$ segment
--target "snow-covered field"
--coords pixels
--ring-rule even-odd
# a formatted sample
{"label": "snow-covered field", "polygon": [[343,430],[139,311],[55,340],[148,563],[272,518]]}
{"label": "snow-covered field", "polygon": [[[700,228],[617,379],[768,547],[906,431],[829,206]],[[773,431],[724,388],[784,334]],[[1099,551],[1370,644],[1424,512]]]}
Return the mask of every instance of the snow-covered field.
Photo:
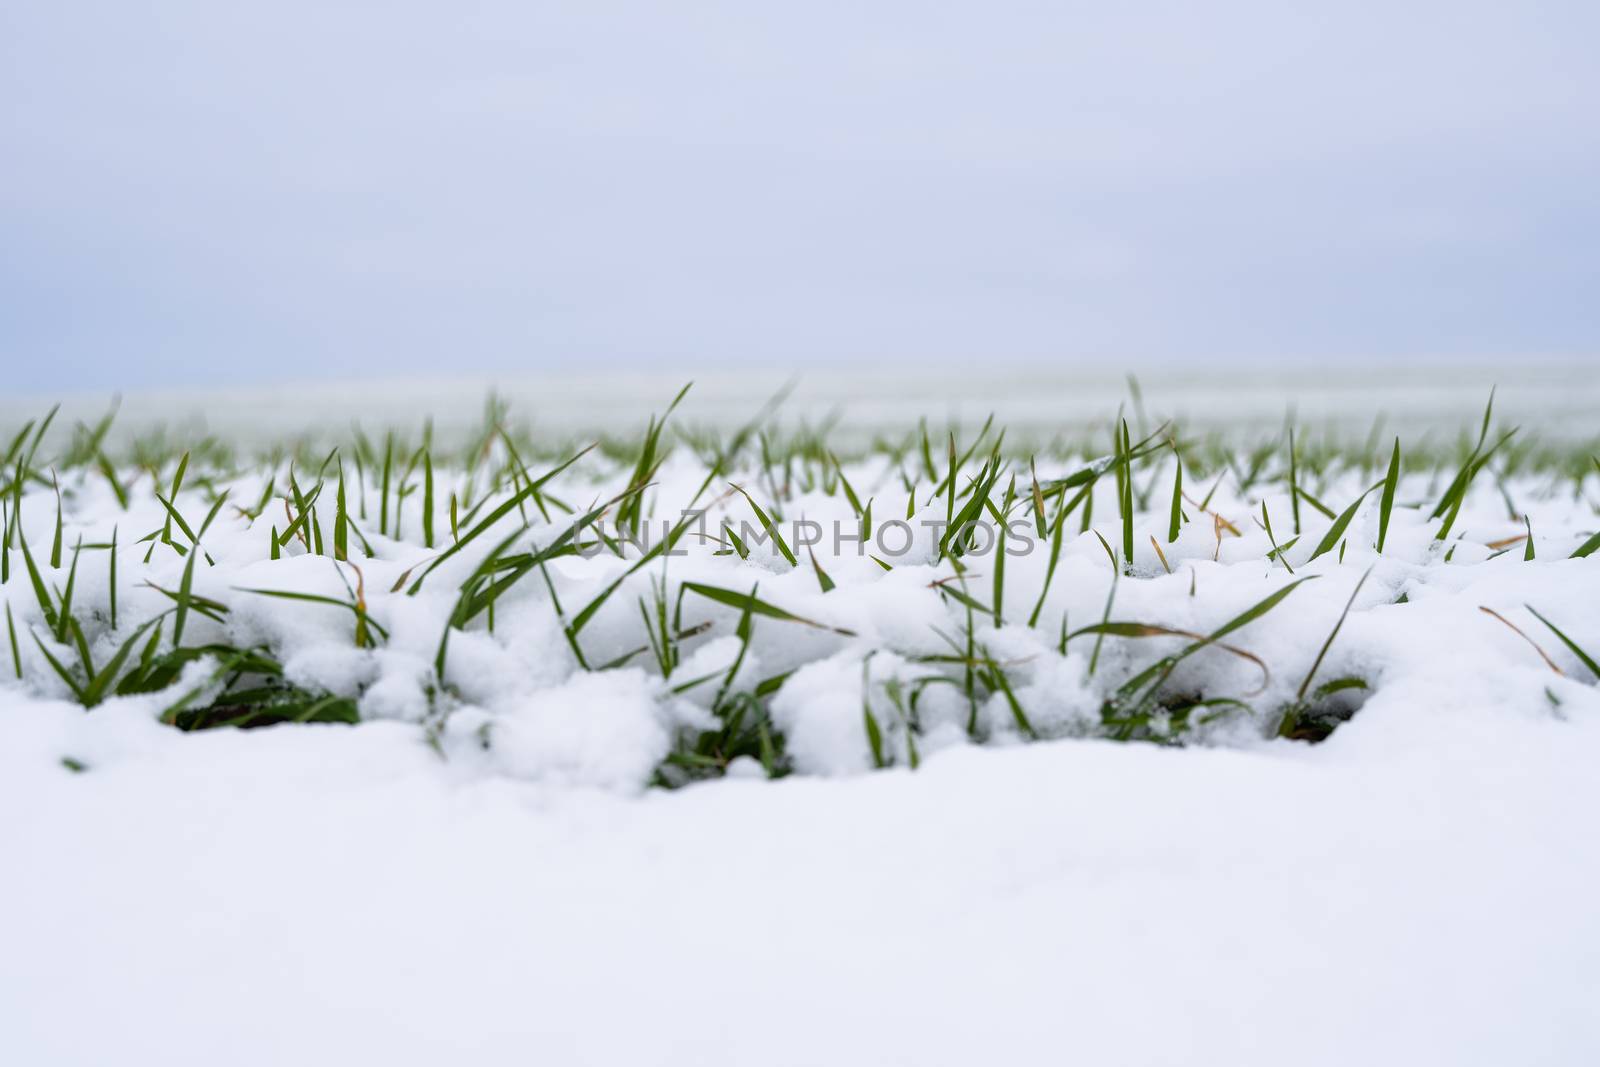
{"label": "snow-covered field", "polygon": [[1600,838],[1591,829],[1600,791],[1600,446],[1580,413],[1525,395],[1440,429],[1440,411],[1350,431],[1349,416],[1289,428],[1207,403],[1205,417],[1166,422],[1167,400],[1153,390],[1068,431],[1022,416],[1014,432],[889,416],[825,427],[747,408],[748,420],[696,417],[693,403],[586,452],[576,430],[528,434],[496,407],[481,426],[352,430],[337,418],[270,448],[212,411],[212,436],[164,434],[95,425],[17,426],[4,436],[6,646],[0,652],[0,1056],[10,1063],[1292,1063],[1589,1064],[1600,1058]]}

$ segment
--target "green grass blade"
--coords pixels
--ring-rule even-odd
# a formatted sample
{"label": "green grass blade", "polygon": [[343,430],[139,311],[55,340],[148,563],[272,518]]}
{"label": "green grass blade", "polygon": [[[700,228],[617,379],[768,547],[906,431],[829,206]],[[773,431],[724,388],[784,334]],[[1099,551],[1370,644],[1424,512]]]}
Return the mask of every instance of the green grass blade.
{"label": "green grass blade", "polygon": [[1370,566],[1356,584],[1337,621],[1319,651],[1310,669],[1298,689],[1296,696],[1297,701],[1304,701],[1306,693],[1352,608],[1357,597],[1372,571]]}
{"label": "green grass blade", "polygon": [[1123,567],[1126,573],[1131,573],[1133,558],[1134,532],[1133,523],[1133,489],[1132,450],[1127,422],[1124,418],[1121,423],[1118,451],[1120,461],[1117,467],[1118,477],[1119,516],[1122,528]]}
{"label": "green grass blade", "polygon": [[80,536],[76,543],[64,591],[61,592],[58,610],[58,629],[56,633],[57,643],[65,643],[69,623],[73,620],[72,605],[75,588],[76,575],[82,548],[82,540]]}
{"label": "green grass blade", "polygon": [[9,601],[5,605],[7,627],[11,654],[13,661],[16,679],[22,680],[23,676],[20,654],[13,615]]}
{"label": "green grass blade", "polygon": [[870,653],[862,660],[862,706],[864,727],[874,768],[881,769],[887,766],[882,731],[879,723],[871,708],[869,674],[869,665],[871,657]]}
{"label": "green grass blade", "polygon": [[147,621],[123,642],[105,666],[95,673],[83,690],[82,701],[86,707],[92,707],[100,703],[110,691],[112,686],[135,645],[150,629],[161,621],[159,617]]}
{"label": "green grass blade", "polygon": [[1227,635],[1260,618],[1269,612],[1286,598],[1298,587],[1308,581],[1312,580],[1317,576],[1308,576],[1299,578],[1275,591],[1213,632],[1208,635],[1207,642],[1214,642]]}
{"label": "green grass blade", "polygon": [[[525,484],[522,488],[480,520],[464,535],[457,538],[451,546],[437,556],[407,590],[407,595],[415,595],[420,589],[425,578],[441,565],[502,519],[545,484],[564,471],[596,446],[589,445],[538,478]],[[452,510],[452,526],[455,526],[454,510]]]}
{"label": "green grass blade", "polygon": [[431,549],[434,545],[434,471],[430,450],[425,449],[423,453],[424,485],[423,510],[423,523],[424,546]]}
{"label": "green grass blade", "polygon": [[[56,518],[51,553],[50,564],[52,569],[59,569],[61,565],[63,548],[64,524],[62,505],[59,484],[54,484],[56,511]],[[52,482],[57,481],[52,471]]]}
{"label": "green grass blade", "polygon": [[1183,513],[1182,508],[1183,465],[1181,455],[1174,445],[1175,471],[1174,484],[1170,507],[1168,538],[1168,543],[1172,544],[1177,540],[1180,532]]}
{"label": "green grass blade", "polygon": [[57,631],[59,622],[52,599],[45,586],[41,574],[33,557],[23,529],[19,521],[17,528],[18,542],[34,594],[47,628],[53,632]]}
{"label": "green grass blade", "polygon": [[1400,440],[1397,435],[1389,467],[1384,480],[1380,504],[1379,533],[1376,549],[1379,554],[1383,552],[1392,512],[1400,472],[1401,458]]}
{"label": "green grass blade", "polygon": [[772,540],[782,556],[791,566],[798,566],[798,560],[786,542],[777,526],[767,512],[760,507],[746,490],[735,484],[729,483],[731,487],[742,495],[749,504],[763,528]]}
{"label": "green grass blade", "polygon": [[1307,562],[1312,561],[1336,547],[1362,503],[1378,486],[1374,485],[1366,490],[1346,509],[1339,516],[1313,551]]}
{"label": "green grass blade", "polygon": [[1295,535],[1299,536],[1301,532],[1300,496],[1298,474],[1298,452],[1294,426],[1291,420],[1288,429],[1288,442],[1289,484],[1292,521]]}
{"label": "green grass blade", "polygon": [[835,583],[817,561],[814,551],[808,545],[807,549],[811,564],[816,575],[822,592],[826,593],[831,592],[836,587]]}
{"label": "green grass blade", "polygon": [[36,633],[30,633],[36,644],[51,667],[67,686],[79,703],[83,702],[83,687],[73,676],[70,670],[61,663],[49,650]]}
{"label": "green grass blade", "polygon": [[113,631],[117,629],[118,607],[118,590],[117,571],[118,549],[118,527],[114,526],[109,552],[109,578],[108,582],[109,600],[109,617],[110,627]]}
{"label": "green grass blade", "polygon": [[755,614],[829,631],[845,636],[856,636],[853,631],[827,625],[802,617],[754,596],[723,588],[694,582],[684,582],[683,588],[709,600]]}
{"label": "green grass blade", "polygon": [[1549,629],[1580,661],[1596,678],[1600,681],[1600,664],[1579,646],[1553,623],[1529,605],[1525,605],[1528,611]]}
{"label": "green grass blade", "polygon": [[1572,554],[1569,558],[1585,558],[1600,550],[1600,531],[1596,533],[1583,542]]}

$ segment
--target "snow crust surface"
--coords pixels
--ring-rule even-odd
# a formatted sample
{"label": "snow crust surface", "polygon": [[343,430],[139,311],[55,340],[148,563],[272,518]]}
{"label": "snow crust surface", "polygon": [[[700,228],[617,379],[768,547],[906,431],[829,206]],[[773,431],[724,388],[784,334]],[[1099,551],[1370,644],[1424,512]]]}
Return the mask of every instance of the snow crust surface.
{"label": "snow crust surface", "polygon": [[[1168,750],[1093,740],[942,752],[921,766],[847,778],[720,782],[637,798],[457,774],[396,723],[179,736],[134,714],[89,720],[68,706],[8,706],[0,755],[1,845],[7,858],[0,992],[8,1061],[33,1064],[638,1063],[1234,1063],[1587,1064],[1600,1052],[1600,926],[1593,901],[1600,851],[1593,829],[1600,707],[1589,701],[1567,723],[1508,716],[1496,688],[1419,710],[1416,691],[1377,695],[1353,724],[1313,751]],[[59,772],[62,750],[95,762],[82,776]],[[1449,730],[1413,721],[1448,716]]]}

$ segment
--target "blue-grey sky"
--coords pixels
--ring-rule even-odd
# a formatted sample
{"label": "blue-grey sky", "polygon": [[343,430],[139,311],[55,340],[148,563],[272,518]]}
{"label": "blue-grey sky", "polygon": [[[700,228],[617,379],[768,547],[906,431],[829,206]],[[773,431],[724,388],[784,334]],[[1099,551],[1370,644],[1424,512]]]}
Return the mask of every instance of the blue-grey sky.
{"label": "blue-grey sky", "polygon": [[40,391],[390,374],[535,372],[548,367],[853,364],[1158,362],[1497,359],[1527,354],[1587,359],[1599,354],[1600,4],[1579,2],[1187,3],[1023,2],[567,3],[0,2],[0,343],[9,382]]}

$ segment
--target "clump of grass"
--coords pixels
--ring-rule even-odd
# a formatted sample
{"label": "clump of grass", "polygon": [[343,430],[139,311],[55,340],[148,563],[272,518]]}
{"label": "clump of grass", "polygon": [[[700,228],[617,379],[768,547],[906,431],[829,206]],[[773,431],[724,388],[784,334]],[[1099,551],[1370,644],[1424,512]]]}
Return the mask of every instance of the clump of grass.
{"label": "clump of grass", "polygon": [[[1223,716],[1253,716],[1274,668],[1234,636],[1246,626],[1280,622],[1309,562],[1335,573],[1364,548],[1350,530],[1373,493],[1378,495],[1376,551],[1393,559],[1395,517],[1430,508],[1438,563],[1521,549],[1525,563],[1558,566],[1571,536],[1577,561],[1600,552],[1600,537],[1541,517],[1537,557],[1529,510],[1558,499],[1593,504],[1593,445],[1547,444],[1494,429],[1492,394],[1475,433],[1457,444],[1424,438],[1379,449],[1379,422],[1364,442],[1341,441],[1289,419],[1270,439],[1188,434],[1154,421],[1135,392],[1132,412],[1050,440],[1010,440],[991,416],[978,427],[918,425],[861,445],[823,423],[788,425],[777,418],[782,393],[729,433],[682,423],[687,385],[635,437],[607,436],[587,446],[534,436],[491,396],[479,425],[456,442],[401,427],[282,442],[251,460],[211,437],[178,442],[159,432],[119,445],[113,431],[116,410],[52,434],[55,409],[0,438],[0,560],[10,684],[62,693],[89,709],[122,695],[163,693],[166,721],[181,729],[356,720],[359,701],[290,685],[272,648],[249,642],[233,610],[244,596],[299,603],[343,617],[353,654],[375,654],[388,642],[400,597],[438,598],[440,630],[427,695],[436,724],[458,703],[449,657],[453,634],[494,627],[515,602],[552,615],[578,671],[639,667],[660,675],[664,692],[710,698],[715,727],[679,737],[657,780],[667,786],[722,773],[734,759],[752,757],[773,777],[787,772],[786,740],[769,711],[794,669],[748,680],[752,641],[811,633],[822,654],[861,657],[863,741],[875,766],[918,765],[927,692],[959,691],[968,735],[981,742],[998,730],[1029,740],[1053,734],[1030,689],[1039,663],[1004,658],[1021,629],[1040,655],[1079,664],[1101,701],[1096,736],[1174,744]],[[791,532],[794,512],[816,513],[817,497],[832,498],[876,564],[872,578],[895,581],[922,564],[943,611],[936,655],[826,622],[846,618],[860,573]],[[1180,534],[1193,521],[1215,533],[1214,562],[1250,517],[1267,535],[1249,559],[1275,587],[1248,609],[1209,632],[1125,617],[1128,583],[1166,581],[1201,612],[1212,590]],[[1281,693],[1278,718],[1260,717],[1262,733],[1316,741],[1338,726],[1368,682],[1320,673],[1365,581],[1364,573],[1291,698]],[[263,579],[237,589],[215,579],[219,563],[246,552],[227,539],[249,526],[251,561],[322,555],[344,589],[330,596]],[[1111,568],[1102,608],[1097,584],[1090,625],[1071,628],[1060,603],[1084,592],[1064,585],[1062,562],[1098,543]],[[930,556],[902,562],[874,538],[881,519],[919,514],[943,516]],[[1485,609],[1521,635],[1555,671],[1600,673],[1580,643],[1530,607],[1528,612],[1561,643],[1545,649],[1500,613]],[[676,449],[701,462],[705,476],[678,518],[657,479]],[[681,666],[700,643],[732,632],[739,648],[730,667],[687,679]],[[1222,690],[1196,682],[1195,656],[1248,665],[1260,684]],[[1495,541],[1470,528],[1485,496],[1524,533]],[[78,512],[89,488],[117,505],[109,535]],[[872,678],[877,652],[896,652],[920,674]],[[1018,565],[1009,551],[1030,533],[1043,565]],[[593,582],[563,573],[591,555],[606,564]],[[1134,568],[1136,538],[1148,538],[1159,567]],[[121,535],[133,513],[158,516],[143,536]],[[682,554],[701,556],[725,578],[673,563]]]}

